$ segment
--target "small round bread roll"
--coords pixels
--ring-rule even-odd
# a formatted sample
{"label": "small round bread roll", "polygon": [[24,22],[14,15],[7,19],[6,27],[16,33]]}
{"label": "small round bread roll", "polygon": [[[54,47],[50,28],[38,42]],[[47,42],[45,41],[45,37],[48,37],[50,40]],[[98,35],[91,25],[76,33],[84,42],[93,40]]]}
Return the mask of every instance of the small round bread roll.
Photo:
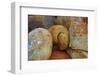
{"label": "small round bread roll", "polygon": [[43,60],[47,59],[51,56],[52,50],[52,38],[51,34],[47,29],[41,28],[37,28],[33,30],[29,33],[28,38],[28,59],[31,60]]}
{"label": "small round bread roll", "polygon": [[48,29],[51,33],[53,38],[53,43],[58,45],[60,50],[63,50],[67,48],[69,43],[69,37],[67,28],[62,25],[53,25]]}

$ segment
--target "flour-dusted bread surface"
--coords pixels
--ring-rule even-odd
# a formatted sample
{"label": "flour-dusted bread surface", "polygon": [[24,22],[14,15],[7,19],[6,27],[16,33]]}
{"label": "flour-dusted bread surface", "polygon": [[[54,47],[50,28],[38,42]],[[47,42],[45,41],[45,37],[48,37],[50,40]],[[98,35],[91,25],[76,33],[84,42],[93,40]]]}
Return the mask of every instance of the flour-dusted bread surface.
{"label": "flour-dusted bread surface", "polygon": [[51,33],[48,33],[50,32],[46,29],[42,28],[37,28],[33,30],[29,33],[28,38],[28,59],[31,60],[44,60],[49,58],[52,52],[52,38]]}

